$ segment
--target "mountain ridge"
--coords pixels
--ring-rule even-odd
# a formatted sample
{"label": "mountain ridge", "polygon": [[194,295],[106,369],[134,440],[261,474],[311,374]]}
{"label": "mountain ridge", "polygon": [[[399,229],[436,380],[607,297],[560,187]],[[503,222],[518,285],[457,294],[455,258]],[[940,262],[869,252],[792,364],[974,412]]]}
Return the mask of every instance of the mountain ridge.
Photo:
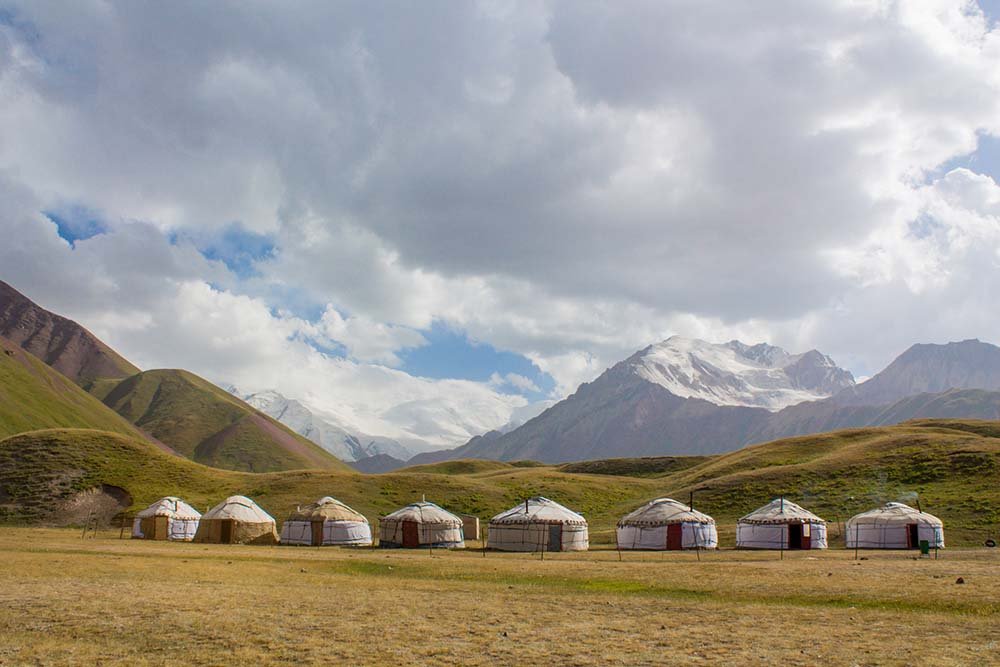
{"label": "mountain ridge", "polygon": [[[944,345],[924,344],[911,347],[880,373],[857,386],[852,383],[826,399],[801,402],[773,412],[758,406],[719,405],[697,396],[682,397],[635,371],[636,362],[656,346],[649,346],[605,371],[594,381],[582,384],[577,391],[515,430],[504,434],[484,434],[455,449],[416,455],[410,465],[473,457],[507,460],[531,458],[551,463],[621,456],[692,455],[728,452],[758,442],[843,428],[882,425],[918,418],[948,417],[993,419],[1000,411],[1000,361],[1000,348],[974,340]],[[795,364],[782,349],[771,346],[748,346],[733,340],[728,344],[710,346],[716,350],[726,345],[743,346],[742,353],[763,357],[769,363]],[[935,392],[942,385],[935,370],[947,366],[947,382],[962,385]],[[824,369],[829,358],[819,352],[811,368]],[[883,404],[864,404],[865,399],[898,397]],[[719,396],[711,382],[699,381],[713,396]],[[689,367],[714,366],[711,361],[707,364],[691,363]],[[845,382],[847,377],[834,375],[834,382]],[[700,387],[688,378],[687,387]],[[718,376],[710,368],[710,381]]]}

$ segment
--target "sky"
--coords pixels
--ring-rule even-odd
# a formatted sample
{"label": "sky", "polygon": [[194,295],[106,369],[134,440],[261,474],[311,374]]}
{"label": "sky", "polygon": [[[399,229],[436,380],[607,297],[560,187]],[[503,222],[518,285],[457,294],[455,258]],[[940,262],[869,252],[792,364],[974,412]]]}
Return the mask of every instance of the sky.
{"label": "sky", "polygon": [[0,2],[0,277],[44,306],[79,321],[142,368],[181,367],[248,392],[275,388],[361,433],[394,437],[423,448],[456,445],[564,397],[637,350],[675,334],[715,341],[770,342],[797,353],[816,347],[859,376],[870,376],[914,343],[978,338],[997,343],[1000,263],[1000,3],[952,0],[734,3],[721,1],[341,2],[262,3]]}

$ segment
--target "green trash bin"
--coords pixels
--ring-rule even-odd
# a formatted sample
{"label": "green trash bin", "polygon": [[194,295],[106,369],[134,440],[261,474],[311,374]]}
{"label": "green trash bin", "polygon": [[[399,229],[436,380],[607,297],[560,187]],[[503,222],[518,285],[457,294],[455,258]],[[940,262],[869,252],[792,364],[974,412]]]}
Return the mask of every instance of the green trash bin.
{"label": "green trash bin", "polygon": [[925,556],[929,555],[930,548],[930,544],[928,540],[920,540],[919,547],[921,555]]}

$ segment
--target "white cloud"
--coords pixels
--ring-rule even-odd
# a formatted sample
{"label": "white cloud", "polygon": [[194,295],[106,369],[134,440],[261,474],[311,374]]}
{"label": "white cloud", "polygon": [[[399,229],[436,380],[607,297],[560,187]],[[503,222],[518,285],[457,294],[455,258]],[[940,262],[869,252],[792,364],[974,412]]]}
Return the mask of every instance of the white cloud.
{"label": "white cloud", "polygon": [[[561,396],[637,349],[670,334],[771,341],[797,351],[815,346],[868,375],[913,341],[988,335],[1000,324],[992,306],[996,268],[996,185],[982,175],[957,171],[935,176],[944,162],[973,151],[983,133],[1000,136],[1000,35],[968,1],[788,3],[742,7],[722,2],[687,4],[636,1],[625,3],[444,4],[380,11],[368,4],[214,5],[75,3],[72,10],[36,3],[19,4],[0,25],[0,159],[6,200],[21,203],[3,210],[3,276],[127,346],[130,355],[231,379],[239,353],[258,350],[245,374],[254,382],[283,376],[332,410],[421,434],[443,419],[460,431],[497,421],[513,400],[480,383],[460,411],[454,395],[468,386],[421,381],[393,369],[400,351],[426,342],[420,331],[440,321],[494,347],[521,353],[554,378]],[[275,251],[257,265],[260,277],[242,281],[183,242],[173,245],[159,234],[226,227],[236,221],[275,238]],[[68,249],[36,212],[66,201],[84,203],[113,221],[111,232]],[[283,315],[282,290],[302,292],[329,309],[316,323]],[[308,380],[304,370],[378,389],[371,410],[326,379]],[[304,337],[343,344],[350,360],[310,356]],[[229,317],[242,318],[240,332],[227,327]],[[212,355],[191,350],[208,340]]]}

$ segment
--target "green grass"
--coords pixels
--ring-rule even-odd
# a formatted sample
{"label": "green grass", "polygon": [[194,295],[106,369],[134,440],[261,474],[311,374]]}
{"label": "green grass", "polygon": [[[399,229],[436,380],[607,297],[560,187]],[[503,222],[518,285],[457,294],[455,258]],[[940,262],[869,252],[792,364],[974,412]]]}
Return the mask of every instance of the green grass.
{"label": "green grass", "polygon": [[347,469],[346,465],[312,442],[256,410],[239,399],[194,374],[181,370],[151,370],[123,379],[111,388],[107,382],[95,386],[94,390],[103,396],[104,403],[126,419],[188,458],[224,469],[262,472],[306,468]]}
{"label": "green grass", "polygon": [[0,339],[0,438],[26,431],[45,428],[80,427],[104,430],[137,437],[142,437],[133,426],[67,378],[13,343]]}
{"label": "green grass", "polygon": [[561,465],[557,468],[564,472],[568,472],[639,477],[661,477],[667,474],[687,469],[711,460],[718,457],[704,456],[666,456],[662,457],[621,458],[574,462]]}
{"label": "green grass", "polygon": [[[0,441],[0,500],[0,521],[30,521],[39,518],[23,508],[53,507],[73,492],[103,484],[124,487],[132,496],[137,509],[164,495],[180,495],[201,510],[236,492],[251,496],[280,520],[297,506],[327,495],[337,497],[373,519],[424,496],[452,511],[472,514],[486,519],[532,495],[544,495],[584,514],[590,523],[592,544],[612,543],[616,519],[654,497],[669,496],[685,501],[693,490],[695,507],[717,518],[722,545],[732,545],[735,519],[782,494],[830,521],[831,544],[839,545],[840,523],[855,513],[917,492],[922,507],[944,519],[948,545],[981,545],[987,535],[996,539],[1000,516],[1000,439],[986,435],[998,432],[989,422],[934,422],[845,431],[778,441],[740,450],[661,477],[575,473],[549,466],[522,468],[495,463],[444,466],[436,472],[406,470],[377,475],[333,471],[303,470],[257,474],[214,469],[162,453],[146,443],[115,435],[91,431],[61,430],[25,434]],[[56,491],[48,480],[62,480]]]}

